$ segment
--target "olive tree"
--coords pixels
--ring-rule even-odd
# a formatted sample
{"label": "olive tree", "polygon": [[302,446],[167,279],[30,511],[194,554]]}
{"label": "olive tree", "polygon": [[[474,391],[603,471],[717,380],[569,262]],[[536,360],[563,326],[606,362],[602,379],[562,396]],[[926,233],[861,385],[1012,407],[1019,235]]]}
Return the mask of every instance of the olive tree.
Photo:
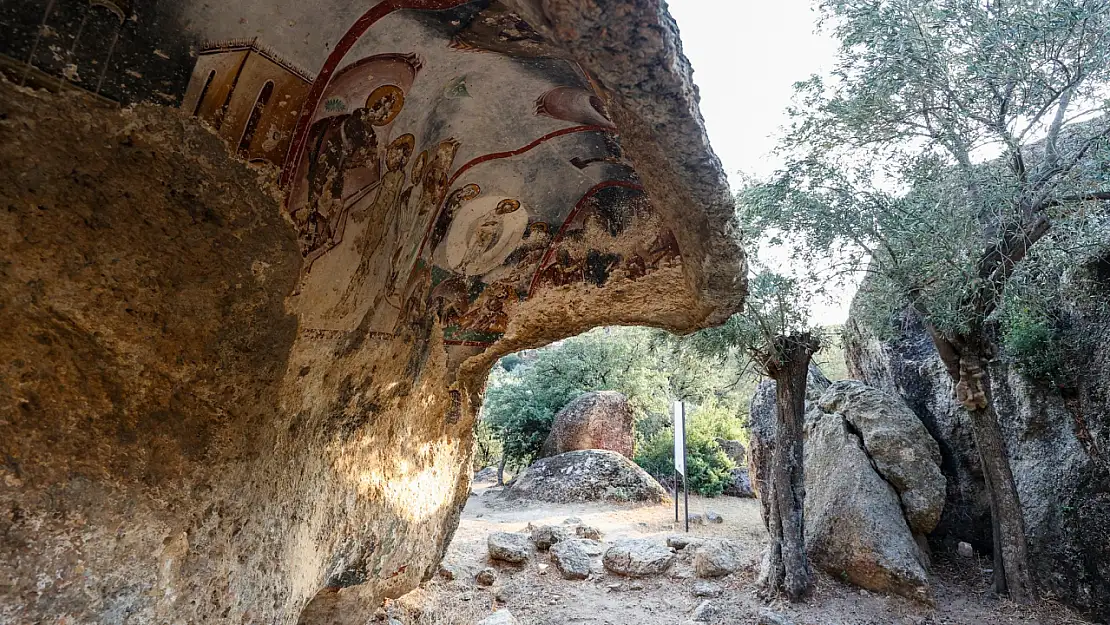
{"label": "olive tree", "polygon": [[791,124],[779,146],[785,164],[767,181],[748,190],[740,203],[755,231],[792,234],[799,260],[836,253],[838,272],[867,272],[865,301],[879,312],[908,307],[920,315],[971,419],[992,511],[995,589],[1020,602],[1036,597],[1020,504],[992,397],[988,362],[996,353],[987,328],[1010,282],[1032,249],[1055,232],[1062,237],[1075,217],[1099,209],[1110,195],[1100,163],[1106,160],[1110,124],[1103,99],[1110,77],[1110,4],[1104,0],[820,0],[822,25],[841,41],[832,75],[797,83]]}
{"label": "olive tree", "polygon": [[771,452],[770,475],[759,477],[769,485],[769,492],[763,493],[765,522],[771,538],[763,560],[759,583],[763,591],[769,594],[784,592],[793,601],[801,599],[811,587],[811,573],[805,549],[804,524],[804,496],[803,435],[806,382],[811,358],[820,347],[820,339],[809,325],[808,302],[795,279],[763,271],[750,279],[745,311],[732,316],[721,326],[696,333],[688,340],[704,354],[724,357],[738,353],[746,357],[758,372],[776,381],[775,435]]}

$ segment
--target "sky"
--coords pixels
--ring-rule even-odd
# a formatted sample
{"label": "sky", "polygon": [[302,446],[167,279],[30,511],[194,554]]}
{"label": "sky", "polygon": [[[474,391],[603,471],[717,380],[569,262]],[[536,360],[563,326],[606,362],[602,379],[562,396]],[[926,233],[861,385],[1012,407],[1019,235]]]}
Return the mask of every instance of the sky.
{"label": "sky", "polygon": [[[816,32],[816,17],[810,0],[668,0],[669,9],[678,24],[684,53],[691,63],[701,99],[700,106],[712,146],[734,186],[739,183],[738,171],[762,177],[772,173],[779,161],[771,154],[781,128],[787,124],[786,109],[790,105],[794,82],[831,70],[836,45],[832,39]],[[841,291],[834,301],[813,303],[813,320],[821,324],[843,324],[854,288]],[[785,263],[783,253],[764,248],[759,253],[767,264]]]}

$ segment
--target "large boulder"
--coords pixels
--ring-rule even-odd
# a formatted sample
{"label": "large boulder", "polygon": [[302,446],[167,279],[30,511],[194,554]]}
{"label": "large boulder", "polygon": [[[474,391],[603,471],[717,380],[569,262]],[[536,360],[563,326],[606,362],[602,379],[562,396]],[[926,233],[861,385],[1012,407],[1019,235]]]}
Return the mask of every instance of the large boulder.
{"label": "large boulder", "polygon": [[[928,601],[930,593],[926,571],[928,559],[916,540],[909,519],[914,519],[922,533],[938,517],[943,505],[944,482],[933,440],[911,411],[900,405],[897,398],[855,382],[830,382],[813,366],[807,379],[804,455],[806,490],[805,510],[807,550],[815,565],[862,587]],[[772,451],[776,404],[774,381],[766,380],[758,386],[750,408],[751,434],[749,456],[758,489],[768,488],[757,476],[767,473]],[[913,507],[905,507],[896,484],[902,487]],[[869,436],[879,459],[873,458],[865,443]],[[821,406],[848,412],[852,417],[838,413],[826,413]],[[768,513],[768,501],[761,499],[765,520]],[[885,471],[898,479],[886,478]]]}
{"label": "large boulder", "polygon": [[862,438],[863,446],[878,472],[898,493],[907,522],[915,533],[926,534],[934,529],[939,521],[944,507],[946,480],[940,469],[941,459],[938,445],[918,418],[898,395],[885,392],[853,380],[844,380],[833,383],[822,395],[817,403],[823,412],[840,414]]}
{"label": "large boulder", "polygon": [[505,496],[512,499],[527,499],[559,503],[605,500],[620,502],[669,502],[669,497],[661,485],[645,471],[621,454],[606,450],[580,450],[538,460],[522,472],[505,492]]}
{"label": "large boulder", "polygon": [[[1065,389],[1023,375],[1004,355],[990,362],[992,390],[1023,512],[1033,570],[1038,583],[1058,599],[1090,614],[1096,622],[1110,620],[1110,533],[1110,466],[1104,459],[1110,444],[1110,316],[1099,306],[1110,299],[1110,253],[1100,261],[1074,270],[1071,284],[1085,285],[1080,298],[1062,303],[1065,333],[1062,343],[1088,345],[1087,352],[1063,355],[1083,364]],[[900,316],[895,338],[879,340],[850,318],[846,344],[850,374],[874,386],[901,395],[939,444],[943,471],[948,480],[947,499],[939,524],[928,538],[935,548],[954,554],[960,541],[971,544],[978,553],[991,554],[992,547],[989,504],[969,416],[956,400],[953,385],[928,335],[915,315],[907,311]]]}
{"label": "large boulder", "polygon": [[806,415],[806,436],[804,448],[806,485],[805,514],[806,548],[812,563],[833,575],[870,590],[889,592],[928,602],[930,597],[925,558],[907,526],[898,496],[894,489],[875,472],[860,438],[840,416],[811,409]]}
{"label": "large boulder", "polygon": [[596,391],[582,394],[563,407],[554,418],[550,432],[542,447],[541,457],[548,457],[575,450],[601,449],[613,451],[632,459],[634,440],[634,414],[626,396],[616,391]]}

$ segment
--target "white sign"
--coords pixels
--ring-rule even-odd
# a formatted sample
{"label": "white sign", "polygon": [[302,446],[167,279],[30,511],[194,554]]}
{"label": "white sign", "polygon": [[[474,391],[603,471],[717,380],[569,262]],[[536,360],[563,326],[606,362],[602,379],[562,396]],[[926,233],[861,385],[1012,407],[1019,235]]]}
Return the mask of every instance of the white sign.
{"label": "white sign", "polygon": [[685,469],[684,462],[685,458],[684,423],[684,406],[682,401],[674,401],[674,465],[678,473],[685,475]]}

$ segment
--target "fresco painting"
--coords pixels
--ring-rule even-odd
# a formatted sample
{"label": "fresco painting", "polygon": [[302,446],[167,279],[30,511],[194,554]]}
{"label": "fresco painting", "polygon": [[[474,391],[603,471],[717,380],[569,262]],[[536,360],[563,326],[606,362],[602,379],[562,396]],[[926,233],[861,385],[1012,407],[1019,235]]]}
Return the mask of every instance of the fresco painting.
{"label": "fresco painting", "polygon": [[[578,64],[559,55],[525,21],[498,2],[444,2],[439,10],[399,10],[374,5],[340,41],[308,88],[309,77],[256,40],[209,45],[197,60],[183,106],[224,125],[253,127],[249,105],[227,106],[245,67],[253,89],[266,80],[279,85],[277,100],[300,111],[262,119],[261,141],[270,136],[269,152],[248,145],[249,154],[284,164],[288,212],[298,230],[305,265],[292,302],[307,329],[344,332],[360,329],[383,338],[402,335],[415,339],[413,367],[419,368],[434,318],[443,323],[446,342],[460,353],[496,342],[507,329],[513,307],[541,288],[601,287],[615,274],[632,280],[678,259],[677,243],[655,216],[622,149],[602,91]],[[448,120],[468,116],[515,120],[491,134],[471,135],[452,127]],[[275,141],[290,151],[284,159],[273,156]],[[406,49],[391,49],[385,41],[408,41]]]}

